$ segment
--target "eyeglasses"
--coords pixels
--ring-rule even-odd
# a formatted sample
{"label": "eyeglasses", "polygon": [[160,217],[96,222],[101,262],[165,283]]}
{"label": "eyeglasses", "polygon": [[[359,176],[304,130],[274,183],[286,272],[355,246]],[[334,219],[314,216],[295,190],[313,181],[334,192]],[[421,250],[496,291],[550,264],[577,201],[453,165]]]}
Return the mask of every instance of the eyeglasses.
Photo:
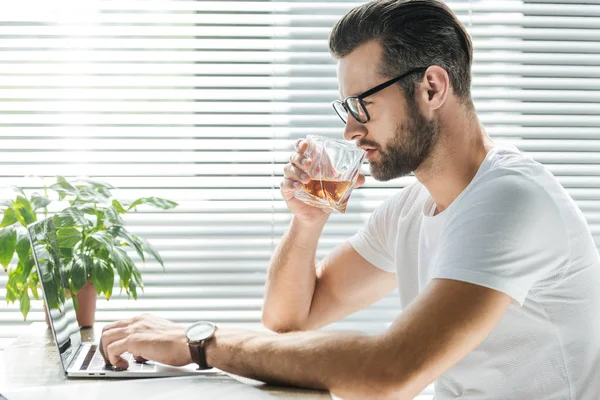
{"label": "eyeglasses", "polygon": [[336,100],[332,102],[332,106],[344,123],[347,123],[349,113],[361,124],[367,123],[370,119],[370,116],[363,102],[363,99],[376,93],[388,87],[406,77],[414,73],[420,73],[426,71],[428,67],[418,67],[403,74],[385,82],[359,95],[346,97],[344,100]]}

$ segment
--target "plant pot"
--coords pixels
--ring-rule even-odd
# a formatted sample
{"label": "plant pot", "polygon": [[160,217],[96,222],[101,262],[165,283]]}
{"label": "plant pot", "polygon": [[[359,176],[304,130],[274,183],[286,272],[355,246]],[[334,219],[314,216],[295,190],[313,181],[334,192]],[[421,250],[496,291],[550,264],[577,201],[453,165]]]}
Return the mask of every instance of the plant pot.
{"label": "plant pot", "polygon": [[78,323],[81,328],[86,328],[93,327],[95,319],[96,305],[97,295],[95,289],[90,280],[88,280],[84,285],[77,295],[78,303],[78,309],[76,315]]}
{"label": "plant pot", "polygon": [[[94,287],[91,282],[88,280],[77,295],[78,303],[78,309],[76,313],[76,317],[80,328],[85,328],[92,327],[95,320],[95,316],[97,295]],[[44,303],[44,308],[45,320],[48,328],[50,328],[50,322],[47,308]]]}

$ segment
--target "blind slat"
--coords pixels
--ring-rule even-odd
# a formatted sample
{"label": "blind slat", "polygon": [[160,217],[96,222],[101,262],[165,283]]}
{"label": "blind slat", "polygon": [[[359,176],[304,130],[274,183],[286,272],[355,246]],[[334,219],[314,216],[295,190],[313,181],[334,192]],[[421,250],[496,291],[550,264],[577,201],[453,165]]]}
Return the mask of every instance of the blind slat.
{"label": "blind slat", "polygon": [[[91,176],[119,187],[112,192],[118,198],[131,201],[140,197],[159,196],[177,201],[180,206],[168,213],[146,207],[124,217],[129,230],[152,241],[165,260],[166,271],[152,259],[141,267],[147,287],[136,303],[117,291],[111,302],[98,301],[97,320],[106,321],[128,317],[146,311],[188,322],[206,318],[234,326],[259,325],[266,270],[272,252],[292,219],[278,190],[295,139],[311,133],[340,138],[344,129],[329,103],[339,96],[335,64],[326,47],[330,29],[340,16],[360,2],[335,1],[125,1],[48,2],[25,0],[4,8],[0,20],[0,199],[9,199],[16,195],[6,185],[23,185],[28,193],[40,189],[40,179],[26,176]],[[600,70],[600,5],[593,2],[526,1],[466,2],[452,0],[447,2],[467,28],[474,42],[473,100],[486,131],[499,143],[511,143],[549,168],[584,213],[597,246],[600,242]],[[388,182],[374,182],[365,165],[366,184],[352,194],[346,215],[332,214],[322,234],[316,257],[321,259],[360,228],[381,202],[415,180],[414,175]],[[396,292],[375,305],[324,329],[356,329],[374,332],[384,330],[400,311]],[[23,323],[17,304],[0,307],[0,346],[16,336]],[[43,321],[41,302],[33,301],[29,321]],[[5,299],[6,274],[0,274],[0,302]],[[52,203],[50,213],[59,211],[65,204]],[[127,249],[134,260],[141,262],[134,251]]]}

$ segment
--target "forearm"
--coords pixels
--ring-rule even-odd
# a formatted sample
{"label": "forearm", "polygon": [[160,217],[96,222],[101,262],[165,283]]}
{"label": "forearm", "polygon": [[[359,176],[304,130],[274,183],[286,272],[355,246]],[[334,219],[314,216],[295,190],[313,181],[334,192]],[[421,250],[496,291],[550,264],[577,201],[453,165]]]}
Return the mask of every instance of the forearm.
{"label": "forearm", "polygon": [[316,271],[315,258],[319,238],[326,220],[310,225],[301,223],[293,219],[289,229],[284,236],[272,257],[267,277],[264,303],[263,308],[263,323],[271,329],[276,329],[282,331],[300,329],[301,324],[307,318],[311,305],[316,283]]}
{"label": "forearm", "polygon": [[212,366],[242,376],[277,385],[286,385],[317,389],[326,389],[345,399],[384,398],[388,388],[389,366],[381,359],[376,337],[354,332],[326,332],[322,331],[302,332],[294,332],[278,335],[268,333],[245,331],[227,331],[217,330],[216,336],[208,342],[206,350],[207,363]]}

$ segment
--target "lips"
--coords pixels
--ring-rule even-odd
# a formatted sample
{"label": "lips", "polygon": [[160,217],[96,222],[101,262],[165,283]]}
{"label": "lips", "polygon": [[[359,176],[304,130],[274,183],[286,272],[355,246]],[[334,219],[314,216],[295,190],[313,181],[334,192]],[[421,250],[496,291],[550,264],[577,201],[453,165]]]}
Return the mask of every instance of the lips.
{"label": "lips", "polygon": [[361,146],[359,145],[360,148],[366,152],[366,158],[368,159],[372,158],[377,149],[372,147]]}

